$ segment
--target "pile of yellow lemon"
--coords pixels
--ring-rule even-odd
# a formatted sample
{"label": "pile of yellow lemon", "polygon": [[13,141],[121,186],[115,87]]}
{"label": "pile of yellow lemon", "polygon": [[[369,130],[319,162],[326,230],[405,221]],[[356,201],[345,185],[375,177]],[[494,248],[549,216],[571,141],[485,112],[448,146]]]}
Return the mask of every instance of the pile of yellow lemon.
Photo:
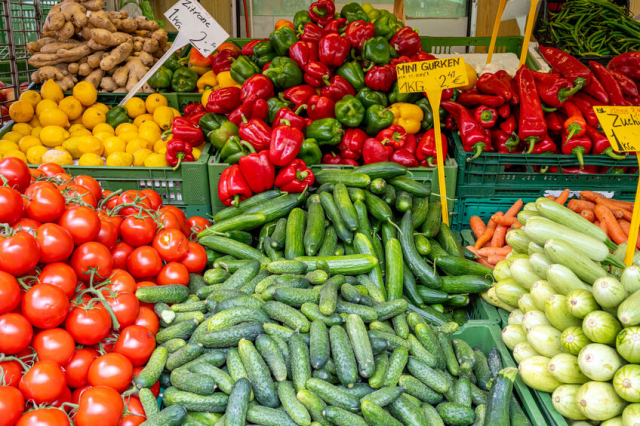
{"label": "pile of yellow lemon", "polygon": [[[19,100],[12,103],[9,109],[10,116],[15,122],[11,130],[0,138],[0,158],[15,157],[29,164],[55,163],[64,166],[77,165],[81,166],[144,167],[168,167],[165,157],[166,145],[171,138],[162,139],[162,132],[171,128],[172,119],[181,115],[179,111],[168,106],[168,100],[161,94],[150,95],[146,100],[135,97],[126,102],[125,107],[133,123],[123,123],[114,128],[106,122],[106,115],[110,108],[105,104],[97,102],[98,92],[90,82],[80,82],[75,85],[72,96],[65,96],[59,85],[52,79],[42,85],[41,93],[31,90],[23,92]],[[203,146],[193,149],[194,158],[199,158]]]}

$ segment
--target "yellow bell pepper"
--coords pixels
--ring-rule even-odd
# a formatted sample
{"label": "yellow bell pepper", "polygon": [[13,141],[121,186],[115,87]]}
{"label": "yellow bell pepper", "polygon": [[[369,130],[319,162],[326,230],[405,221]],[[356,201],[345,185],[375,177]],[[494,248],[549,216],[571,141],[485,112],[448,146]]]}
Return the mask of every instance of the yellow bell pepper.
{"label": "yellow bell pepper", "polygon": [[424,117],[423,111],[417,105],[406,103],[396,103],[389,106],[394,116],[393,124],[402,126],[408,134],[415,134],[419,132],[421,128],[421,122]]}
{"label": "yellow bell pepper", "polygon": [[208,102],[209,96],[212,93],[213,89],[209,89],[211,88],[207,89],[202,93],[201,100],[201,104],[205,107],[206,107]]}
{"label": "yellow bell pepper", "polygon": [[217,88],[232,87],[236,87],[240,88],[242,86],[234,80],[231,76],[230,71],[225,71],[220,73],[216,76],[218,84]]}
{"label": "yellow bell pepper", "polygon": [[218,85],[217,79],[215,73],[210,70],[204,74],[198,79],[197,84],[198,92],[203,93],[207,87],[212,88]]}

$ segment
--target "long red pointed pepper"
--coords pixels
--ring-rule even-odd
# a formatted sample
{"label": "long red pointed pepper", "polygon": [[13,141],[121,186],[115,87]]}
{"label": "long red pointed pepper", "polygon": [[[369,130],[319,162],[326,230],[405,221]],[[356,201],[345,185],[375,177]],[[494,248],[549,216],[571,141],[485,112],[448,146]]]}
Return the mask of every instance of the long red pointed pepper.
{"label": "long red pointed pepper", "polygon": [[529,69],[524,65],[517,71],[515,79],[519,87],[520,101],[520,108],[518,132],[518,137],[528,145],[527,153],[531,153],[536,142],[538,142],[543,136],[547,134],[547,128],[541,103],[536,87],[534,79]]}
{"label": "long red pointed pepper", "polygon": [[579,109],[571,102],[566,102],[563,108],[568,118],[565,121],[563,127],[566,134],[566,138],[564,141],[568,140],[574,137],[580,137],[584,135],[586,131],[587,123]]}
{"label": "long red pointed pepper", "polygon": [[483,127],[488,128],[494,127],[497,121],[498,113],[496,109],[485,105],[480,105],[475,109],[474,114],[475,119],[480,123]]}
{"label": "long red pointed pepper", "polygon": [[586,135],[592,140],[593,146],[593,155],[606,155],[615,160],[622,160],[626,158],[624,155],[619,154],[614,151],[608,139],[605,134],[600,132],[595,128],[591,126],[587,125],[586,128]]}
{"label": "long red pointed pepper", "polygon": [[510,101],[513,95],[510,87],[501,80],[495,74],[491,73],[483,73],[478,79],[476,83],[476,87],[478,91],[484,94],[494,95],[501,96],[506,102]]}
{"label": "long red pointed pepper", "polygon": [[624,95],[620,85],[614,76],[602,65],[594,61],[590,61],[589,64],[594,74],[604,87],[609,97],[609,104],[615,106],[626,106],[628,102],[624,99]]}
{"label": "long red pointed pepper", "polygon": [[577,158],[581,169],[585,168],[584,167],[584,160],[583,155],[588,154],[591,150],[593,144],[591,139],[587,135],[579,136],[575,136],[569,139],[567,134],[563,131],[563,136],[562,153],[566,155],[575,155]]}
{"label": "long red pointed pepper", "polygon": [[478,158],[485,148],[490,147],[490,136],[485,128],[473,118],[471,114],[464,106],[452,101],[442,101],[441,105],[455,120],[459,129],[463,145],[464,150],[468,152],[474,152],[474,155],[468,162]]}
{"label": "long red pointed pepper", "polygon": [[558,75],[531,71],[532,74],[536,83],[536,87],[541,100],[551,107],[558,108],[573,95],[579,91],[585,83],[585,80],[580,78],[576,79],[575,86],[572,87],[572,83]]}

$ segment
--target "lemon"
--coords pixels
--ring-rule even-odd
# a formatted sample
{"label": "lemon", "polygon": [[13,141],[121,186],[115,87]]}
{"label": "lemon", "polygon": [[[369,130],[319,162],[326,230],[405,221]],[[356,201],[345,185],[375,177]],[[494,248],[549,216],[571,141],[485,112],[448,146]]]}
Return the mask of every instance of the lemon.
{"label": "lemon", "polygon": [[58,108],[64,112],[68,116],[69,120],[74,120],[81,116],[83,111],[83,106],[78,99],[72,96],[67,96],[59,103]]}
{"label": "lemon", "polygon": [[138,149],[133,155],[134,159],[133,161],[133,165],[137,167],[141,167],[144,166],[144,160],[149,156],[153,154],[153,152],[149,149]]}
{"label": "lemon", "polygon": [[148,122],[141,125],[138,131],[139,132],[139,136],[149,141],[154,142],[161,139],[162,134],[159,128],[155,122]]}
{"label": "lemon", "polygon": [[98,102],[94,104],[93,103],[92,107],[96,108],[106,114],[110,109],[111,108],[103,103],[98,103]]}
{"label": "lemon", "polygon": [[195,160],[198,160],[202,152],[197,148],[193,148],[192,150],[192,154]]}
{"label": "lemon", "polygon": [[122,139],[116,136],[112,136],[104,141],[104,150],[103,155],[107,157],[116,152],[125,152],[126,148],[126,142]]}
{"label": "lemon", "polygon": [[69,126],[69,119],[67,115],[60,109],[55,109],[51,108],[44,111],[42,113],[39,117],[40,122],[44,126],[52,125],[56,126],[67,127]]}
{"label": "lemon", "polygon": [[110,125],[106,123],[100,123],[93,128],[92,131],[94,135],[98,133],[105,132],[109,133],[114,136],[115,131],[113,127]]}
{"label": "lemon", "polygon": [[131,141],[127,143],[125,151],[132,154],[141,149],[148,149],[151,147],[148,141],[145,140],[140,138],[136,138]]}
{"label": "lemon", "polygon": [[28,149],[34,146],[42,146],[42,144],[39,138],[30,135],[26,135],[28,136],[24,136],[19,142],[18,145],[20,150],[25,153],[29,150]]}
{"label": "lemon", "polygon": [[73,159],[69,153],[58,150],[50,150],[42,155],[42,163],[51,163],[58,164],[63,166],[68,165],[66,166],[73,165]]}
{"label": "lemon", "polygon": [[87,129],[91,130],[97,125],[101,123],[106,123],[106,113],[102,111],[94,106],[89,108],[83,113],[82,118],[82,123]]}
{"label": "lemon", "polygon": [[153,146],[153,151],[157,153],[162,153],[166,152],[166,148],[167,142],[162,140],[163,139],[160,139],[156,141]]}
{"label": "lemon", "polygon": [[108,156],[106,161],[106,165],[112,167],[130,167],[133,163],[133,155],[125,152],[114,152]]}
{"label": "lemon", "polygon": [[136,117],[133,122],[134,125],[138,127],[147,122],[153,122],[153,115],[146,113]]}
{"label": "lemon", "polygon": [[41,145],[37,146],[33,146],[28,149],[26,153],[27,161],[30,164],[40,164],[43,162],[42,158],[44,153],[49,152],[47,148]]}
{"label": "lemon", "polygon": [[15,132],[20,134],[24,136],[29,135],[30,135],[32,130],[33,130],[33,127],[27,123],[15,123],[12,128],[12,132]]}
{"label": "lemon", "polygon": [[72,158],[77,159],[82,155],[78,147],[80,136],[72,136],[63,142],[62,147],[63,147],[71,154]]}
{"label": "lemon", "polygon": [[171,107],[165,106],[158,106],[155,110],[153,114],[153,119],[156,124],[163,130],[170,130],[171,126],[174,117],[174,113]]}
{"label": "lemon", "polygon": [[63,128],[59,126],[45,126],[42,130],[40,134],[40,139],[43,144],[44,145],[51,148],[62,145],[63,142],[69,137],[69,133]]}
{"label": "lemon", "polygon": [[35,126],[31,132],[31,135],[37,137],[39,137],[40,133],[42,129],[42,126]]}
{"label": "lemon", "polygon": [[12,131],[11,131],[2,136],[2,140],[7,140],[15,142],[17,142],[24,136],[19,133]]}
{"label": "lemon", "polygon": [[175,108],[172,107],[171,109],[173,113],[174,117],[175,118],[180,117],[182,116],[179,110]]}
{"label": "lemon", "polygon": [[143,163],[144,167],[168,167],[168,164],[165,157],[165,154],[158,153],[154,153],[149,155],[145,158]]}
{"label": "lemon", "polygon": [[9,108],[9,114],[11,118],[16,122],[20,123],[24,123],[28,122],[33,118],[34,114],[34,110],[33,105],[26,101],[17,101],[13,102]]}
{"label": "lemon", "polygon": [[98,93],[96,87],[91,83],[87,81],[82,81],[75,84],[73,88],[73,97],[77,99],[83,106],[89,106],[95,103],[97,99]]}
{"label": "lemon", "polygon": [[61,146],[58,146],[53,148],[53,150],[55,150],[67,153],[67,154],[71,155],[71,154],[65,147]]}
{"label": "lemon", "polygon": [[78,161],[78,165],[83,166],[102,166],[105,164],[104,163],[103,159],[99,156],[95,154],[91,153],[86,153],[81,156]]}
{"label": "lemon", "polygon": [[104,132],[97,132],[99,133],[94,133],[93,136],[100,140],[103,144],[106,139],[113,137],[113,135],[112,133]]}
{"label": "lemon", "polygon": [[81,124],[74,124],[69,127],[68,131],[71,133],[72,133],[77,130],[87,130],[85,126],[84,125],[80,123]]}
{"label": "lemon", "polygon": [[91,136],[80,136],[78,143],[78,151],[83,154],[89,153],[93,153],[97,155],[102,155],[103,151],[104,151],[104,147],[102,143],[98,138]]}
{"label": "lemon", "polygon": [[41,125],[37,116],[35,116],[27,123],[30,125],[35,128],[36,127],[41,126]]}
{"label": "lemon", "polygon": [[145,103],[142,99],[137,97],[133,97],[126,102],[124,106],[127,110],[127,113],[130,118],[135,118],[146,113]]}
{"label": "lemon", "polygon": [[27,159],[26,155],[22,152],[18,150],[11,150],[6,153],[3,157],[4,159],[9,158],[17,158],[21,160],[26,163],[27,163]]}
{"label": "lemon", "polygon": [[138,127],[131,123],[122,123],[116,127],[115,131],[115,135],[119,137],[122,133],[131,132],[138,132]]}
{"label": "lemon", "polygon": [[153,114],[158,106],[167,106],[168,104],[167,98],[160,94],[150,94],[145,101],[146,109],[148,113]]}
{"label": "lemon", "polygon": [[83,136],[87,135],[88,136],[92,136],[92,135],[91,131],[85,128],[81,128],[83,129],[78,129],[72,132],[70,132],[70,136],[74,137],[79,136]]}
{"label": "lemon", "polygon": [[54,108],[58,109],[58,104],[55,102],[49,99],[43,99],[43,100],[39,102],[35,108],[35,112],[36,116],[40,117],[40,114],[47,109]]}
{"label": "lemon", "polygon": [[42,98],[39,93],[33,90],[27,90],[21,94],[19,100],[25,101],[29,103],[35,108],[37,105],[42,99]]}
{"label": "lemon", "polygon": [[64,98],[63,92],[59,84],[54,81],[56,80],[49,79],[42,85],[40,94],[42,99],[51,100],[58,103]]}
{"label": "lemon", "polygon": [[140,136],[138,134],[136,130],[136,132],[125,132],[118,135],[117,136],[124,140],[126,142],[128,142]]}
{"label": "lemon", "polygon": [[4,156],[7,152],[14,150],[19,150],[19,146],[15,142],[6,140],[0,140],[0,156]]}
{"label": "lemon", "polygon": [[82,116],[80,117],[79,117],[74,120],[70,120],[70,123],[71,125],[76,124],[83,124]]}

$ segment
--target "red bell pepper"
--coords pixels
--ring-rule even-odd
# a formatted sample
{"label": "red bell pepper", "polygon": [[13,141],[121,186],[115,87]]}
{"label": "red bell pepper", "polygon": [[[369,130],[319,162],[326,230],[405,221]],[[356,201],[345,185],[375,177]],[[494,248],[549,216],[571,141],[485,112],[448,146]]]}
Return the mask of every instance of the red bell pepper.
{"label": "red bell pepper", "polygon": [[200,145],[204,140],[204,136],[202,131],[199,126],[195,124],[185,117],[177,117],[173,119],[172,124],[171,132],[173,135],[173,139],[177,139],[193,147]]}
{"label": "red bell pepper", "polygon": [[394,150],[393,146],[385,144],[388,141],[380,141],[374,138],[369,138],[365,140],[363,148],[363,156],[364,164],[368,164],[382,162],[390,161],[391,155],[393,154]]}
{"label": "red bell pepper", "polygon": [[515,81],[507,72],[503,70],[498,70],[495,74],[506,86],[510,88],[511,94],[511,98],[509,102],[512,105],[518,105],[520,100],[519,90]]}
{"label": "red bell pepper", "polygon": [[268,148],[271,140],[272,129],[262,120],[253,118],[248,121],[245,117],[242,124],[239,127],[239,135],[241,139],[250,143],[258,152]]}
{"label": "red bell pepper", "polygon": [[341,157],[348,159],[357,160],[361,158],[363,151],[364,143],[368,137],[364,131],[360,129],[347,129],[345,132],[339,145],[339,149],[341,150]]}
{"label": "red bell pepper", "polygon": [[283,167],[289,164],[298,154],[302,146],[304,135],[300,129],[291,126],[288,120],[283,119],[278,126],[273,128],[269,150],[271,162],[276,166]]}
{"label": "red bell pepper", "polygon": [[387,128],[381,131],[376,135],[376,140],[383,142],[383,141],[388,145],[392,146],[396,150],[403,148],[406,141],[407,132],[402,126],[398,125],[392,125]]}
{"label": "red bell pepper", "polygon": [[313,185],[315,179],[312,170],[308,168],[304,161],[300,159],[294,159],[290,164],[280,170],[275,180],[275,186],[281,190],[290,193],[298,193],[302,192],[307,188]]}
{"label": "red bell pepper", "polygon": [[237,126],[241,126],[244,121],[243,117],[247,119],[258,119],[265,120],[268,115],[269,108],[267,102],[263,99],[256,99],[254,100],[246,101],[229,115],[229,120]]}
{"label": "red bell pepper", "polygon": [[318,60],[318,51],[317,44],[312,42],[304,41],[298,41],[291,46],[289,50],[289,55],[297,64],[302,70],[309,62]]}
{"label": "red bell pepper", "polygon": [[167,143],[166,148],[165,158],[167,162],[171,166],[173,166],[175,171],[179,167],[182,162],[191,162],[196,161],[192,153],[192,146],[188,143],[177,138],[174,138]]}
{"label": "red bell pepper", "polygon": [[613,106],[626,106],[627,104],[621,86],[616,78],[602,65],[594,61],[590,61],[589,64],[593,73],[594,73],[596,78],[601,82],[609,98],[609,104]]}
{"label": "red bell pepper", "polygon": [[309,10],[308,10],[310,19],[320,25],[324,26],[334,19],[335,15],[335,7],[334,3],[330,0],[318,0],[310,5]]}
{"label": "red bell pepper", "polygon": [[320,40],[325,34],[325,30],[320,26],[311,22],[309,22],[297,29],[299,32],[299,37],[301,41],[307,42],[311,42],[317,44]]}
{"label": "red bell pepper", "polygon": [[448,114],[445,118],[444,122],[445,126],[444,126],[446,130],[455,131],[453,130],[458,130],[458,127],[456,122],[453,116],[449,115]]}
{"label": "red bell pepper", "polygon": [[498,116],[498,112],[495,108],[489,107],[485,105],[480,105],[475,109],[474,114],[475,119],[480,123],[483,127],[488,128],[494,127],[497,121]]}
{"label": "red bell pepper", "polygon": [[579,136],[575,136],[570,138],[566,132],[563,132],[563,136],[562,153],[566,155],[575,155],[577,158],[581,169],[584,168],[584,162],[583,155],[588,154],[591,150],[593,144],[591,139],[587,135]]}
{"label": "red bell pepper", "polygon": [[532,154],[554,154],[557,150],[557,145],[553,141],[548,135],[544,135],[540,139],[535,145],[531,153]]}
{"label": "red bell pepper", "polygon": [[491,137],[493,146],[496,152],[500,154],[506,154],[510,153],[516,149],[520,143],[520,141],[516,134],[509,134],[499,129],[492,129],[491,132]]}
{"label": "red bell pepper", "polygon": [[620,84],[623,94],[627,97],[635,98],[640,97],[640,92],[635,81],[626,75],[616,70],[612,69],[608,69],[608,71],[616,80]]}
{"label": "red bell pepper", "polygon": [[519,137],[528,147],[525,152],[530,154],[535,144],[542,137],[547,134],[547,128],[540,99],[536,88],[535,81],[529,69],[524,64],[516,74],[516,81],[519,87],[520,103],[518,134]]}
{"label": "red bell pepper", "polygon": [[241,97],[241,89],[237,87],[225,87],[212,91],[208,99],[206,107],[205,106],[206,111],[211,113],[228,114],[240,106],[241,102],[240,95]]}
{"label": "red bell pepper", "polygon": [[330,33],[323,36],[318,45],[318,57],[321,62],[331,67],[338,67],[343,65],[350,51],[351,46],[348,40],[338,34]]}
{"label": "red bell pepper", "polygon": [[479,92],[484,94],[500,96],[508,103],[511,99],[513,94],[510,87],[505,84],[502,80],[492,73],[483,73],[478,79],[476,83],[476,87]]}
{"label": "red bell pepper", "polygon": [[186,118],[201,112],[205,112],[204,106],[199,102],[194,102],[196,103],[191,103],[186,105],[184,108],[183,113],[183,117]]}
{"label": "red bell pepper", "polygon": [[564,111],[568,117],[563,124],[564,132],[566,132],[567,140],[571,139],[573,137],[579,137],[583,136],[586,132],[586,128],[587,124],[579,109],[571,102],[566,102],[563,108]]}
{"label": "red bell pepper", "polygon": [[277,126],[281,125],[283,121],[286,121],[290,126],[300,130],[300,131],[304,131],[307,125],[305,119],[299,115],[302,110],[306,109],[306,105],[302,105],[294,111],[286,107],[280,108],[276,114],[273,122],[273,126]]}
{"label": "red bell pepper", "polygon": [[[402,56],[395,58],[391,59],[390,63],[388,64],[394,69],[394,73],[397,79],[397,75],[395,74],[396,70],[396,66],[400,64],[408,63],[412,62],[411,58],[407,56]],[[448,90],[450,89],[445,89]]]}
{"label": "red bell pepper", "polygon": [[274,185],[275,175],[275,167],[270,160],[270,154],[268,150],[258,152],[254,152],[244,156],[239,159],[239,165],[241,172],[252,192],[256,194],[272,189]]}
{"label": "red bell pepper", "polygon": [[321,89],[321,95],[329,98],[336,102],[340,101],[344,96],[349,95],[356,95],[354,88],[342,77],[338,75],[334,75],[329,81],[325,81],[326,86]]}
{"label": "red bell pepper", "polygon": [[409,168],[418,167],[419,163],[414,154],[407,150],[403,148],[395,151],[391,156],[390,161],[397,163]]}
{"label": "red bell pepper", "polygon": [[408,26],[405,26],[398,31],[390,40],[390,44],[399,55],[410,56],[418,53],[422,48],[421,39],[416,30]]}
{"label": "red bell pepper", "polygon": [[305,82],[309,85],[313,87],[319,88],[324,87],[331,76],[331,71],[327,65],[321,62],[317,61],[311,61],[305,66],[304,71],[305,71],[304,78]]}
{"label": "red bell pepper", "polygon": [[417,134],[415,135],[411,134],[407,134],[406,138],[405,139],[405,143],[402,149],[404,149],[410,152],[411,154],[416,155],[417,145],[418,147],[418,141],[417,137],[421,138],[423,134]]}
{"label": "red bell pepper", "polygon": [[548,132],[556,135],[560,134],[564,128],[564,121],[567,119],[558,112],[552,112],[545,115],[545,119],[547,123]]}
{"label": "red bell pepper", "polygon": [[241,54],[245,56],[251,57],[253,54],[255,45],[264,41],[269,40],[267,39],[252,39],[246,44],[242,47]]}
{"label": "red bell pepper", "polygon": [[348,22],[346,18],[338,18],[340,19],[335,19],[330,22],[324,26],[325,34],[335,33],[336,34],[341,34],[345,32],[347,25],[348,27]]}
{"label": "red bell pepper", "polygon": [[229,206],[233,205],[237,206],[239,202],[251,197],[253,194],[247,182],[242,173],[239,165],[235,164],[224,170],[221,175],[218,186],[218,196],[220,200],[224,205]]}
{"label": "red bell pepper", "polygon": [[293,103],[296,109],[300,108],[302,105],[306,105],[311,97],[317,93],[314,88],[308,85],[300,85],[298,86],[294,86],[285,90],[283,93],[283,98]]}
{"label": "red bell pepper", "polygon": [[240,55],[237,51],[226,49],[219,52],[213,57],[212,62],[212,69],[215,74],[218,74],[225,71],[229,71],[234,59],[237,59]]}
{"label": "red bell pepper", "polygon": [[615,160],[622,160],[627,157],[614,151],[608,139],[605,134],[599,131],[595,128],[591,126],[587,125],[586,128],[586,136],[590,138],[593,144],[593,155],[606,155]]}
{"label": "red bell pepper", "polygon": [[266,100],[274,96],[274,88],[273,84],[269,78],[261,74],[255,74],[247,79],[242,85],[240,99],[243,102],[253,99],[262,99]]}
{"label": "red bell pepper", "polygon": [[497,108],[499,117],[504,118],[508,118],[511,114],[511,108],[509,104],[505,104]]}
{"label": "red bell pepper", "polygon": [[324,155],[322,161],[323,164],[344,165],[350,165],[355,167],[359,166],[358,162],[352,159],[345,158],[332,152]]}
{"label": "red bell pepper", "polygon": [[423,51],[419,51],[419,52],[410,56],[412,62],[419,62],[438,59],[433,55]]}
{"label": "red bell pepper", "polygon": [[477,122],[466,108],[460,104],[452,101],[442,101],[441,105],[455,120],[459,129],[463,145],[463,149],[468,152],[475,152],[473,157],[468,161],[478,158],[485,148],[490,147],[490,136],[485,128],[481,124]]}
{"label": "red bell pepper", "polygon": [[558,49],[550,47],[540,46],[539,49],[546,61],[558,72],[571,82],[574,82],[577,78],[581,78],[585,80],[586,84],[590,83],[593,75],[589,69],[577,59],[571,55]]}
{"label": "red bell pepper", "polygon": [[307,115],[313,120],[318,120],[324,118],[335,118],[335,101],[331,98],[324,96],[314,95],[309,98],[307,105]]}
{"label": "red bell pepper", "polygon": [[517,120],[514,114],[512,114],[504,120],[499,126],[500,129],[509,134],[514,133],[517,129]]}
{"label": "red bell pepper", "polygon": [[365,85],[372,90],[384,92],[388,92],[397,78],[396,74],[395,67],[391,65],[385,65],[379,66],[375,65],[365,74]]}
{"label": "red bell pepper", "polygon": [[480,105],[484,105],[496,108],[502,106],[505,102],[505,98],[501,97],[503,96],[482,94],[475,90],[476,89],[465,92],[462,92],[459,96],[457,102],[468,108],[475,107]]}
{"label": "red bell pepper", "polygon": [[[420,160],[420,165],[428,167],[435,167],[437,164],[437,151],[435,133],[435,129],[429,129],[421,138],[416,151],[416,157],[419,162]],[[448,146],[446,136],[441,133],[441,144],[443,159],[445,162],[448,152]]]}
{"label": "red bell pepper", "polygon": [[577,77],[575,85],[573,88],[571,82],[557,74],[543,73],[534,71],[530,71],[534,78],[537,90],[541,100],[551,107],[558,108],[567,100],[581,89],[585,83],[585,80]]}
{"label": "red bell pepper", "polygon": [[601,103],[595,99],[585,93],[577,92],[572,98],[571,102],[578,108],[589,125],[595,127],[599,127],[599,121],[592,107],[601,105]]}
{"label": "red bell pepper", "polygon": [[345,33],[345,37],[349,42],[352,48],[360,49],[365,40],[369,39],[374,37],[375,31],[373,23],[369,23],[362,20],[357,20],[350,23],[346,28]]}
{"label": "red bell pepper", "polygon": [[611,59],[607,66],[608,69],[618,71],[632,79],[640,82],[640,52],[632,51],[633,52],[628,52],[618,55]]}

